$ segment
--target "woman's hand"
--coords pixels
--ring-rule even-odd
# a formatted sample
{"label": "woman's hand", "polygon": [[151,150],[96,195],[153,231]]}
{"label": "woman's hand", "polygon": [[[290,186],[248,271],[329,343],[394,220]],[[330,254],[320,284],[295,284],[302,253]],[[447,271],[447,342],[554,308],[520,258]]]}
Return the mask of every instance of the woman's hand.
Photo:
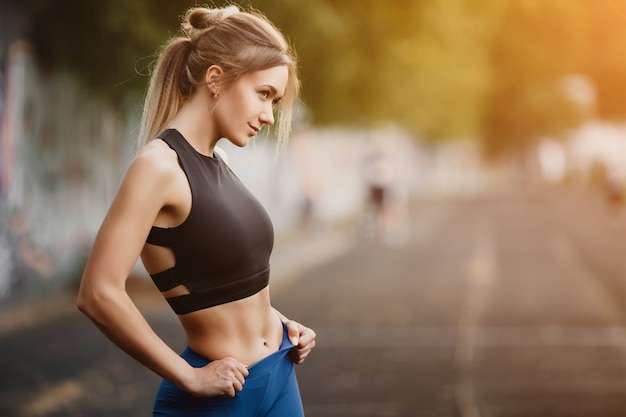
{"label": "woman's hand", "polygon": [[194,368],[194,376],[192,384],[188,389],[191,394],[198,397],[216,397],[220,396],[227,397],[234,397],[236,393],[242,391],[245,380],[249,373],[247,367],[233,358],[228,357],[223,359],[213,361],[201,368]]}
{"label": "woman's hand", "polygon": [[290,350],[289,354],[292,361],[296,364],[301,364],[315,346],[316,333],[311,329],[306,327],[299,323],[292,320],[288,320],[284,322],[287,327],[289,340],[296,346]]}

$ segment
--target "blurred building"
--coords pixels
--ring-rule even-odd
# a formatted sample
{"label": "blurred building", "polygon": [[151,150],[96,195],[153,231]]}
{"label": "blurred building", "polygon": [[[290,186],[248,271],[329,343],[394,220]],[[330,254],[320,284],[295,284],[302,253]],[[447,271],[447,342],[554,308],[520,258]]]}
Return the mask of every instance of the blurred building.
{"label": "blurred building", "polygon": [[[619,184],[622,188],[626,187],[626,124],[597,120],[591,120],[569,134],[562,140],[557,140],[546,138],[540,142],[537,148],[537,155],[542,176],[544,180],[552,184],[575,183],[582,185],[598,185],[597,181],[608,180]],[[599,174],[603,179],[598,178]]]}

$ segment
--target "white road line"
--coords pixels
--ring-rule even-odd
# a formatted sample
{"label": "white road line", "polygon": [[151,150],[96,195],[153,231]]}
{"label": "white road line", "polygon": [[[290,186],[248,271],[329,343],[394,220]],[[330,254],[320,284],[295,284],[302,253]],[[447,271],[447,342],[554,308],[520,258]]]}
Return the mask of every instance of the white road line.
{"label": "white road line", "polygon": [[26,405],[21,409],[21,415],[29,417],[43,416],[61,408],[65,405],[70,404],[81,396],[84,391],[77,381],[71,380],[64,380],[41,392]]}
{"label": "white road line", "polygon": [[479,317],[484,307],[487,292],[489,286],[493,280],[495,271],[495,250],[493,238],[485,223],[479,221],[475,234],[476,240],[473,253],[469,263],[468,286],[466,303],[462,311],[458,331],[458,337],[455,352],[455,365],[458,374],[455,386],[455,398],[461,417],[480,417],[480,412],[476,404],[472,378],[474,356],[478,338]]}
{"label": "white road line", "polygon": [[48,298],[36,303],[25,304],[15,308],[12,308],[0,313],[0,336],[17,330],[44,323],[52,320],[64,315],[76,312],[75,299],[75,295],[71,294],[59,294],[61,295]]}

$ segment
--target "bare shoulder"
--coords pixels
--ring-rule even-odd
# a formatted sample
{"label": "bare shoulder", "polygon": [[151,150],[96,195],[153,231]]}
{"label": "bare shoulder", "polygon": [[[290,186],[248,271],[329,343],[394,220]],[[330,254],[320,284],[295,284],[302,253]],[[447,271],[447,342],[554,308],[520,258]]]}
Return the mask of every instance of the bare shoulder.
{"label": "bare shoulder", "polygon": [[178,161],[177,154],[164,142],[158,139],[155,139],[143,146],[131,162],[127,170],[123,183],[128,188],[136,190],[139,188],[152,193],[155,197],[161,195],[164,199],[169,200],[181,178],[181,171]]}
{"label": "bare shoulder", "polygon": [[177,155],[175,151],[169,147],[166,143],[159,139],[154,139],[143,146],[135,157],[132,163],[136,163],[146,167],[147,169],[162,170],[170,170],[178,166]]}
{"label": "bare shoulder", "polygon": [[143,146],[131,162],[128,169],[127,175],[132,177],[137,176],[146,179],[152,178],[161,182],[170,178],[175,178],[180,170],[178,163],[177,154],[164,142],[158,139],[155,139]]}

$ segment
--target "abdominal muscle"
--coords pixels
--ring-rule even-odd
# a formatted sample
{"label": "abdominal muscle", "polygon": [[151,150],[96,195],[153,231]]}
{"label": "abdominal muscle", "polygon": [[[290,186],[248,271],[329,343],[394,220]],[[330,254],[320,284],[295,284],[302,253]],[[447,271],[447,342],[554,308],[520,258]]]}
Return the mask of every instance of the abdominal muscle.
{"label": "abdominal muscle", "polygon": [[279,316],[270,305],[269,286],[259,292],[247,298],[178,316],[185,331],[188,346],[197,353],[211,360],[216,360],[231,357],[246,365],[250,366],[279,349],[283,338],[283,329]]}

